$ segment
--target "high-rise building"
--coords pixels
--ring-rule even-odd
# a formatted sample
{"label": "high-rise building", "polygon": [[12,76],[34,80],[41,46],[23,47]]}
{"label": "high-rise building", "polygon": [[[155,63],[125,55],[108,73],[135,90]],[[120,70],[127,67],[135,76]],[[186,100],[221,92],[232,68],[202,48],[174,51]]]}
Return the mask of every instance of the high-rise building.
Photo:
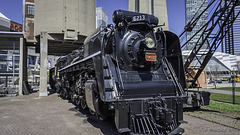
{"label": "high-rise building", "polygon": [[[233,30],[234,44],[234,55],[240,55],[240,16],[238,16],[233,25]],[[240,11],[240,6],[237,6],[235,9],[235,14]]]}
{"label": "high-rise building", "polygon": [[129,4],[128,9],[129,11],[133,11],[143,13],[152,14],[158,18],[159,20],[159,25],[161,25],[165,24],[166,25],[162,26],[163,30],[169,30],[168,20],[167,11],[167,7],[166,0],[129,0]]}
{"label": "high-rise building", "polygon": [[[185,9],[186,20],[186,24],[190,21],[191,21],[193,17],[197,17],[208,5],[208,0],[186,0],[185,3],[186,4]],[[204,24],[208,22],[208,13],[206,10],[203,15],[202,15],[197,23],[191,32],[187,32],[186,35],[186,39],[189,40]],[[201,33],[200,31],[187,45],[187,48],[185,49],[189,50],[193,49],[193,48],[200,37]],[[202,49],[207,48],[204,45]]]}
{"label": "high-rise building", "polygon": [[[228,30],[228,32],[227,32],[225,37],[222,43],[222,52],[223,52],[234,55],[240,55],[240,16],[238,16],[233,24],[229,29],[226,27],[225,26],[224,30]],[[232,21],[234,15],[235,17],[236,15],[239,11],[240,10],[240,6],[236,6],[238,7],[235,7],[235,12],[230,17],[231,20],[228,21]],[[232,24],[228,23],[227,22],[227,26]],[[223,3],[223,7],[225,3],[226,4],[228,3],[223,2]],[[228,10],[230,10],[229,8]]]}
{"label": "high-rise building", "polygon": [[101,7],[97,7],[96,10],[96,28],[100,27],[98,26],[106,27],[108,23],[108,16],[105,10]]}

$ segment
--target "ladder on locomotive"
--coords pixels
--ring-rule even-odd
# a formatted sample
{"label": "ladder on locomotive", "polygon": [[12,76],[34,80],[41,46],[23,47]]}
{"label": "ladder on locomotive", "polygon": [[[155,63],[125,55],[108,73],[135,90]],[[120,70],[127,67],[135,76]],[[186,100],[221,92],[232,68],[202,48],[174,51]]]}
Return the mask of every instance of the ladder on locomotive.
{"label": "ladder on locomotive", "polygon": [[[198,29],[196,33],[195,33],[188,39],[186,39],[186,42],[181,47],[183,50],[185,46],[191,42],[194,37],[196,38],[196,34],[200,35],[198,39],[190,53],[190,54],[186,59],[184,66],[185,70],[185,74],[191,76],[191,79],[190,79],[186,81],[191,82],[191,86],[197,85],[196,84],[196,82],[198,78],[210,60],[212,56],[224,39],[229,31],[231,30],[234,22],[239,15],[240,14],[240,10],[235,7],[240,6],[240,1],[238,0],[211,0],[208,5],[205,9],[203,9],[201,13],[198,13],[200,10],[201,7],[202,9],[203,3],[197,12],[194,16],[188,23],[185,27],[183,32],[180,34],[179,39],[184,38],[186,33],[192,31],[194,27],[207,10],[210,10],[214,12],[209,14],[210,15],[209,20]],[[191,67],[194,67],[194,69],[198,69],[196,74],[192,75],[191,70],[187,70]],[[190,65],[193,63],[195,65]]]}

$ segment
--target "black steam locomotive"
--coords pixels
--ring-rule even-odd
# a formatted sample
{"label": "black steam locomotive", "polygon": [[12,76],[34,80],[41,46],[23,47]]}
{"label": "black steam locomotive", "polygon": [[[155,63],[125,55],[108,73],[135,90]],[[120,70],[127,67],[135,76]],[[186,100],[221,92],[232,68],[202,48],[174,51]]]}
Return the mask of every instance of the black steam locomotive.
{"label": "black steam locomotive", "polygon": [[100,118],[105,119],[109,117],[114,117],[117,130],[121,133],[128,132],[135,134],[180,134],[185,131],[178,126],[183,122],[183,102],[187,99],[184,90],[186,85],[180,46],[178,37],[174,34],[170,32],[161,30],[158,25],[158,18],[152,15],[120,10],[118,10],[113,13],[112,19],[116,26],[110,25],[104,29],[104,32],[100,30],[87,37],[83,46],[66,56],[59,58],[55,68],[50,70],[50,84],[52,88],[57,90],[61,96],[71,100],[83,109],[89,108],[90,112]]}

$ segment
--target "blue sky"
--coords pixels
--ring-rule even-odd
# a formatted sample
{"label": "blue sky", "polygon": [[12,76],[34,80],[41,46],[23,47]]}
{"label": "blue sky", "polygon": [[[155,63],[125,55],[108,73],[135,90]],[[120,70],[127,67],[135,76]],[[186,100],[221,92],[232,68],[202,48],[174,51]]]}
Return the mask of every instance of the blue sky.
{"label": "blue sky", "polygon": [[0,12],[3,14],[11,20],[19,23],[22,24],[22,0],[1,0],[0,8]]}
{"label": "blue sky", "polygon": [[[184,6],[185,0],[166,0],[167,2],[167,6],[169,23],[169,27],[170,31],[171,31],[179,35],[180,33],[183,29],[185,25],[185,4]],[[128,0],[97,0],[96,6],[99,7],[103,7],[106,12],[108,13],[109,19],[109,23],[112,23],[111,18],[113,11],[119,9],[123,9],[127,10],[128,8]]]}
{"label": "blue sky", "polygon": [[[168,17],[169,21],[169,26],[170,30],[178,35],[180,34],[180,33],[183,29],[185,25],[185,20],[184,1],[186,0],[167,0]],[[1,0],[0,8],[0,12],[13,21],[17,22],[22,24],[22,0]],[[127,10],[128,8],[128,0],[96,0],[96,6],[99,7],[103,7],[108,14],[110,22],[111,23],[112,22],[111,20],[113,11],[119,9]]]}

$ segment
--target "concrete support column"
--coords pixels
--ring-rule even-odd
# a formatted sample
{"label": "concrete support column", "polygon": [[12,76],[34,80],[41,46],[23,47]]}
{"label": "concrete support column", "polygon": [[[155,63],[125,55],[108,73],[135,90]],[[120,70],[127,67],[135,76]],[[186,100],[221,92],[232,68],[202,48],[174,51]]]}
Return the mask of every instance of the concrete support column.
{"label": "concrete support column", "polygon": [[23,95],[23,81],[27,81],[27,46],[26,46],[24,38],[20,38],[20,55],[19,70],[19,96]]}
{"label": "concrete support column", "polygon": [[48,53],[48,33],[46,32],[41,32],[40,37],[40,86],[39,97],[44,96],[48,96],[47,87],[47,73],[48,61],[47,57]]}
{"label": "concrete support column", "polygon": [[28,81],[27,66],[27,62],[28,50],[26,42],[26,39],[23,39],[23,81]]}

